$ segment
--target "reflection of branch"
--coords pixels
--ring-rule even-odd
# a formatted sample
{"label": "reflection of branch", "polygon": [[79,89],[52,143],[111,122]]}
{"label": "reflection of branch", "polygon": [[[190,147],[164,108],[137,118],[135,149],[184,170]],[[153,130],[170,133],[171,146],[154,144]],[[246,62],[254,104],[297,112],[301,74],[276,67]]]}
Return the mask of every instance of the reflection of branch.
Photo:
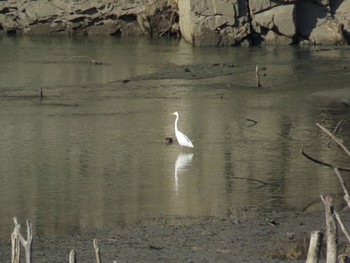
{"label": "reflection of branch", "polygon": [[302,155],[306,157],[308,159],[318,164],[329,167],[334,169],[336,168],[340,171],[345,171],[350,172],[350,168],[341,168],[336,166],[332,164],[327,163],[319,160],[305,153],[304,149],[302,147],[301,151]]}
{"label": "reflection of branch", "polygon": [[336,143],[346,152],[349,157],[350,157],[350,153],[348,149],[341,143],[339,139],[334,136],[336,135],[334,135],[321,125],[317,123],[315,124],[324,132],[333,139],[335,143]]}
{"label": "reflection of branch", "polygon": [[267,185],[270,184],[263,181],[256,179],[249,178],[243,177],[230,176],[232,177],[230,178],[239,179],[253,181],[258,182],[264,185]]}
{"label": "reflection of branch", "polygon": [[258,122],[252,119],[248,119],[250,118],[246,119],[247,121],[252,122],[252,124],[248,126],[253,126],[257,124]]}
{"label": "reflection of branch", "polygon": [[[333,131],[333,134],[336,135],[338,131],[339,131],[341,127],[344,122],[344,120],[341,120],[341,122],[340,120]],[[331,143],[329,140],[328,145],[329,148],[331,144]]]}
{"label": "reflection of branch", "polygon": [[333,132],[333,134],[337,134],[337,133],[341,127],[344,122],[344,120],[340,120],[342,121],[339,121]]}

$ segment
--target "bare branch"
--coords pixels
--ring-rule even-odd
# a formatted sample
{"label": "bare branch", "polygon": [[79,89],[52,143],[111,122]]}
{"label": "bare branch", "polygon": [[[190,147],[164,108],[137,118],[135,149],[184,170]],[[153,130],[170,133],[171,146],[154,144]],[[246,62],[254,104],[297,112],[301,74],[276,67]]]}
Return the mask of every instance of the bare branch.
{"label": "bare branch", "polygon": [[321,125],[317,123],[315,124],[324,132],[333,139],[335,143],[339,145],[347,154],[350,158],[350,151],[342,144],[338,138],[336,138],[336,136],[330,132],[325,128]]}
{"label": "bare branch", "polygon": [[335,210],[334,212],[335,218],[336,218],[342,230],[349,242],[350,244],[350,236],[349,232],[343,223],[339,215]]}
{"label": "bare branch", "polygon": [[350,208],[350,201],[349,203],[350,198],[348,190],[341,174],[340,173],[338,168],[334,168],[334,170],[338,178],[338,180],[339,180],[345,194],[344,199],[345,199],[347,203],[349,208]]}
{"label": "bare branch", "polygon": [[335,165],[328,163],[325,162],[317,159],[311,156],[305,152],[303,148],[301,150],[302,155],[306,157],[308,159],[318,164],[329,167],[333,169],[337,168],[339,171],[343,171],[350,172],[350,168],[344,168],[338,167]]}

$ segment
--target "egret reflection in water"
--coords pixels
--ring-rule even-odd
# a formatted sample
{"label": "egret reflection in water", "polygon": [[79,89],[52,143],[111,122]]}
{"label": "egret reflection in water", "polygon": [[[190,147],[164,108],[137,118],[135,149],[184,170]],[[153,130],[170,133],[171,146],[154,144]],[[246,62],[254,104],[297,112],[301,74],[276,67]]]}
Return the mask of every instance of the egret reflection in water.
{"label": "egret reflection in water", "polygon": [[175,163],[175,191],[178,192],[179,186],[179,181],[178,176],[181,172],[189,167],[192,161],[194,154],[195,153],[180,153],[177,158],[177,159]]}

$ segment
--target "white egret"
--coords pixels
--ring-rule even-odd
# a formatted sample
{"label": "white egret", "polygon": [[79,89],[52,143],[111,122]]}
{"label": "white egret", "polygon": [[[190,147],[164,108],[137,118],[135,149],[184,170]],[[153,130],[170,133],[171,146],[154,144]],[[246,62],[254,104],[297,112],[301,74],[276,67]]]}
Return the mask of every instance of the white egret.
{"label": "white egret", "polygon": [[181,147],[188,147],[192,148],[194,147],[192,143],[188,137],[184,134],[178,130],[177,124],[178,122],[179,116],[178,112],[173,112],[175,113],[171,113],[171,114],[176,116],[175,125],[175,132],[177,140]]}

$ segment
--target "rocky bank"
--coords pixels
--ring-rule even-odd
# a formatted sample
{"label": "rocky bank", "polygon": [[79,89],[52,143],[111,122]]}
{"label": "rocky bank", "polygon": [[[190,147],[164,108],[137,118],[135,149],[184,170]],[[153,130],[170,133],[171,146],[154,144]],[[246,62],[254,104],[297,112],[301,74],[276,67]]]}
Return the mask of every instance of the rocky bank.
{"label": "rocky bank", "polygon": [[172,36],[182,37],[189,43],[195,46],[226,46],[241,45],[280,44],[350,44],[350,0],[141,0],[137,1],[129,0],[97,0],[93,1],[79,0],[6,0],[0,2],[0,35],[13,34],[38,35],[76,34],[91,35],[111,35],[124,37],[132,35],[165,37]]}

